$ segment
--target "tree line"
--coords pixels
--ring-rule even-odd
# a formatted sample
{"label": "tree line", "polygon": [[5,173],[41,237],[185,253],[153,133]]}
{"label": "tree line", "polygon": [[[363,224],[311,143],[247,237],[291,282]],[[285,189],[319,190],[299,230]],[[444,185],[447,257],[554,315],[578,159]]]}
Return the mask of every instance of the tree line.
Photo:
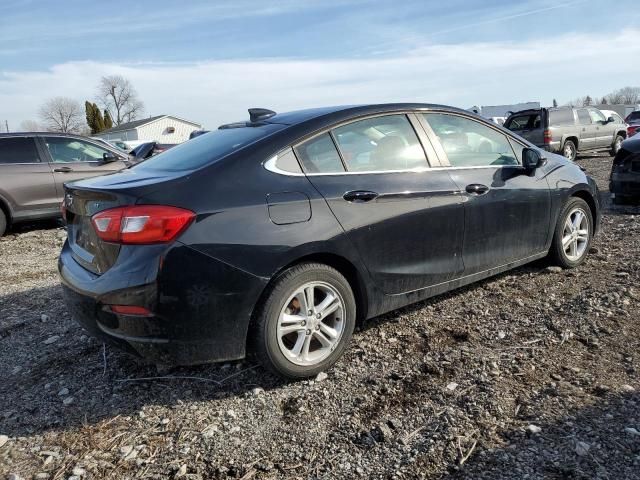
{"label": "tree line", "polygon": [[[599,98],[588,95],[576,98],[566,103],[565,106],[577,107],[582,106],[626,104],[631,105],[640,103],[640,87],[634,87],[628,86],[616,90]],[[554,98],[553,103],[554,107],[558,106],[557,102]]]}
{"label": "tree line", "polygon": [[107,130],[115,126],[132,121],[140,117],[144,110],[144,105],[130,81],[120,75],[102,76],[97,88],[96,101],[92,102],[88,100],[84,102],[84,111],[79,101],[68,97],[55,97],[48,100],[41,106],[38,112],[40,123],[32,120],[22,121],[21,130],[29,131],[46,130],[56,132],[94,134]]}

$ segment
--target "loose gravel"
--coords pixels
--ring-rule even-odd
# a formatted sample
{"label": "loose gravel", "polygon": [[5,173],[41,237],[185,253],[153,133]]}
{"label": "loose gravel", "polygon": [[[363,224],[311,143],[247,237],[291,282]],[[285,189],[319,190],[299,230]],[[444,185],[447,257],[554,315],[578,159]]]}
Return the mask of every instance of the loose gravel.
{"label": "loose gravel", "polygon": [[[93,339],[70,319],[62,299],[56,271],[56,259],[66,233],[52,224],[23,227],[0,239],[0,478],[74,479],[121,478],[246,479],[317,478],[592,479],[640,479],[640,314],[640,206],[611,207],[607,201],[601,230],[586,264],[575,270],[561,270],[542,261],[360,324],[344,359],[328,372],[314,380],[288,383],[267,375],[259,366],[246,362],[159,371]],[[605,200],[611,157],[579,158],[579,162],[598,180]]]}

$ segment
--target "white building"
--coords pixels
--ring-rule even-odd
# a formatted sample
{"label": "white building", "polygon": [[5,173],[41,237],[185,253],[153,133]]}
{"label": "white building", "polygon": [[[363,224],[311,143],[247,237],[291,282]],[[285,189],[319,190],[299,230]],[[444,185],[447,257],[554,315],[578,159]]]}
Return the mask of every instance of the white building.
{"label": "white building", "polygon": [[121,124],[109,129],[94,135],[96,137],[102,138],[108,141],[115,140],[138,143],[155,141],[159,143],[170,144],[174,144],[181,143],[189,139],[191,131],[203,129],[201,125],[175,116],[167,115],[160,115],[152,117]]}

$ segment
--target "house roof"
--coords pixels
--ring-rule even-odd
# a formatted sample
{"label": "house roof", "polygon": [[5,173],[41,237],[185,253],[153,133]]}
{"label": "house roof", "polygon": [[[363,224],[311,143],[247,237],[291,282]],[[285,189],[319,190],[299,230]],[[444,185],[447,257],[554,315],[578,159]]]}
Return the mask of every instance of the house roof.
{"label": "house roof", "polygon": [[198,127],[202,126],[194,122],[190,121],[171,115],[159,115],[121,124],[104,131],[100,132],[101,136],[103,134],[114,133],[129,130],[131,130],[166,117],[170,117],[183,122],[191,124]]}

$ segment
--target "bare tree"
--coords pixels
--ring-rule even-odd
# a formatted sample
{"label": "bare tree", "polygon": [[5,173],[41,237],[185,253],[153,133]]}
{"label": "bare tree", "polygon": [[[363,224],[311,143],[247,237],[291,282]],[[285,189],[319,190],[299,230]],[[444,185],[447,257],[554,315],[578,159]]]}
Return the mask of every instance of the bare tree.
{"label": "bare tree", "polygon": [[56,97],[47,101],[39,110],[39,115],[43,122],[46,129],[50,131],[69,132],[79,132],[84,124],[84,113],[79,103],[71,98],[63,97]]}
{"label": "bare tree", "polygon": [[20,129],[21,131],[30,132],[34,132],[44,130],[41,126],[38,121],[32,120],[25,120],[20,123]]}
{"label": "bare tree", "polygon": [[617,94],[621,96],[625,104],[637,104],[640,100],[640,87],[632,87],[628,86],[617,90]]}
{"label": "bare tree", "polygon": [[137,93],[129,80],[119,75],[102,76],[98,89],[98,97],[103,106],[109,113],[116,125],[134,120],[140,116],[144,109],[144,103],[138,98]]}

